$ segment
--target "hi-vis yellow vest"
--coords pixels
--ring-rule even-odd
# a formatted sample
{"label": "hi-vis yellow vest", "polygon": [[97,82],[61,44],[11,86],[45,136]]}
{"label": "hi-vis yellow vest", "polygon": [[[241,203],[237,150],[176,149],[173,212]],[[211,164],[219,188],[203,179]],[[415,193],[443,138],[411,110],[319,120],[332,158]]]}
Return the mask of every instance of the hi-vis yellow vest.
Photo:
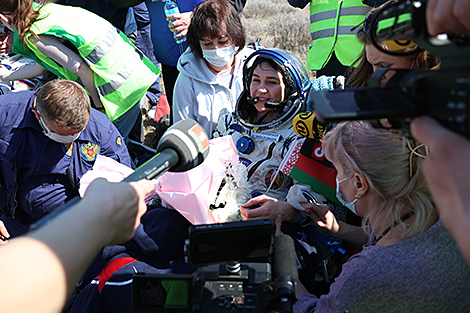
{"label": "hi-vis yellow vest", "polygon": [[320,70],[325,66],[331,57],[333,52],[342,65],[349,66],[356,60],[363,48],[363,43],[359,42],[356,35],[357,31],[355,27],[362,24],[371,8],[363,4],[361,0],[312,0],[310,6],[310,12],[311,34],[313,42],[309,50],[307,58],[307,67],[311,70]]}
{"label": "hi-vis yellow vest", "polygon": [[[101,100],[111,121],[115,120],[127,111],[143,97],[148,89],[155,81],[160,73],[159,69],[132,44],[127,37],[109,22],[93,13],[78,7],[66,6],[49,3],[41,7],[39,17],[30,28],[36,35],[50,35],[67,40],[77,48],[79,54],[89,66],[93,72],[95,85]],[[27,35],[26,48],[19,41],[16,30],[13,51],[31,58],[47,69],[61,78],[77,81],[78,76],[58,64],[49,57],[40,52],[37,48],[29,39],[32,34]]]}

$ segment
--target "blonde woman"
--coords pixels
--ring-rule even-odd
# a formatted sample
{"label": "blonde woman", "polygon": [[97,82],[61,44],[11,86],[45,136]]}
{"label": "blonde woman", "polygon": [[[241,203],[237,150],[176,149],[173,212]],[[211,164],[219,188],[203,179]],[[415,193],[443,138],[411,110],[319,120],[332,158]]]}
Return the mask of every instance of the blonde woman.
{"label": "blonde woman", "polygon": [[307,204],[303,205],[316,225],[345,240],[364,245],[360,253],[351,257],[343,266],[342,272],[331,286],[329,293],[318,298],[302,291],[293,312],[463,312],[470,306],[470,270],[461,255],[453,239],[440,220],[421,171],[421,163],[427,154],[426,147],[405,138],[398,133],[382,129],[374,129],[368,122],[360,121],[342,122],[325,136],[324,153],[337,169],[337,196],[344,205],[363,218],[363,227],[357,227],[337,221],[325,205]]}

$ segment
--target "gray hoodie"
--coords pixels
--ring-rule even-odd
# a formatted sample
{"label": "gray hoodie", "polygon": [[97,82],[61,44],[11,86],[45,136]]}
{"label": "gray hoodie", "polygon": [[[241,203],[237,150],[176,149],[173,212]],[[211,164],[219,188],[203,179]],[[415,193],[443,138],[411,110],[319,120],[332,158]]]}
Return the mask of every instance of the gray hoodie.
{"label": "gray hoodie", "polygon": [[208,68],[204,60],[194,55],[189,47],[178,61],[177,67],[180,72],[174,88],[173,107],[173,120],[175,123],[184,119],[190,118],[198,122],[205,130],[210,138],[212,138],[212,133],[217,125],[218,118],[220,114],[226,114],[234,111],[237,99],[243,90],[243,66],[246,59],[254,50],[247,48],[242,49],[235,57],[235,64],[232,77],[230,70],[216,75]]}

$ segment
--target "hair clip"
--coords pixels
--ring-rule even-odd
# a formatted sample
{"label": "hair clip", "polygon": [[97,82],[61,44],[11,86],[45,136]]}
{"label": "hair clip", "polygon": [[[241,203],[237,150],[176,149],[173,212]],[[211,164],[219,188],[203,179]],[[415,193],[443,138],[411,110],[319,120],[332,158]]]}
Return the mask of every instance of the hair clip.
{"label": "hair clip", "polygon": [[[414,155],[415,155],[424,159],[429,155],[429,149],[426,145],[422,144],[419,145],[413,148],[411,146],[409,139],[407,139],[407,145],[410,151],[409,162],[410,174],[410,178],[412,178],[413,174],[412,166],[413,156]],[[416,151],[421,148],[423,147],[425,148],[425,152],[426,154],[424,155]]]}

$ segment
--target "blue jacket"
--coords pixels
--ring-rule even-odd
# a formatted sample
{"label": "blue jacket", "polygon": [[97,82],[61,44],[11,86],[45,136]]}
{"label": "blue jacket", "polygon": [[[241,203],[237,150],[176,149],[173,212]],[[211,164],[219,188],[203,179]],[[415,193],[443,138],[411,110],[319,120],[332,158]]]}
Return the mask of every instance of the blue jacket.
{"label": "blue jacket", "polygon": [[[176,43],[174,39],[174,33],[171,32],[168,26],[168,21],[166,21],[166,17],[163,10],[164,2],[160,1],[154,1],[146,0],[147,7],[150,15],[151,23],[152,41],[154,44],[154,50],[156,58],[159,62],[169,66],[177,66],[177,61],[181,54],[179,46]],[[205,0],[185,0],[181,1],[177,1],[180,13],[188,12],[192,12],[197,5]],[[186,49],[187,45],[185,40],[183,44],[183,48]]]}
{"label": "blue jacket", "polygon": [[95,279],[86,285],[76,298],[71,309],[70,313],[110,313],[114,312],[127,313],[132,313],[132,285],[134,273],[157,274],[191,274],[196,270],[185,264],[183,254],[185,241],[188,237],[189,222],[175,210],[168,209],[153,205],[149,205],[148,210],[141,218],[141,223],[137,229],[132,240],[124,244],[106,247],[102,252],[101,257],[108,262]]}
{"label": "blue jacket", "polygon": [[92,109],[88,125],[73,144],[62,144],[51,140],[45,136],[39,123],[31,109],[36,93],[32,91],[26,91],[1,96],[0,101],[0,212],[8,216],[15,216],[19,222],[26,226],[61,206],[68,200],[78,194],[79,182],[83,174],[92,168],[98,154],[103,154],[130,167],[131,163],[128,151],[117,129],[104,114]]}

